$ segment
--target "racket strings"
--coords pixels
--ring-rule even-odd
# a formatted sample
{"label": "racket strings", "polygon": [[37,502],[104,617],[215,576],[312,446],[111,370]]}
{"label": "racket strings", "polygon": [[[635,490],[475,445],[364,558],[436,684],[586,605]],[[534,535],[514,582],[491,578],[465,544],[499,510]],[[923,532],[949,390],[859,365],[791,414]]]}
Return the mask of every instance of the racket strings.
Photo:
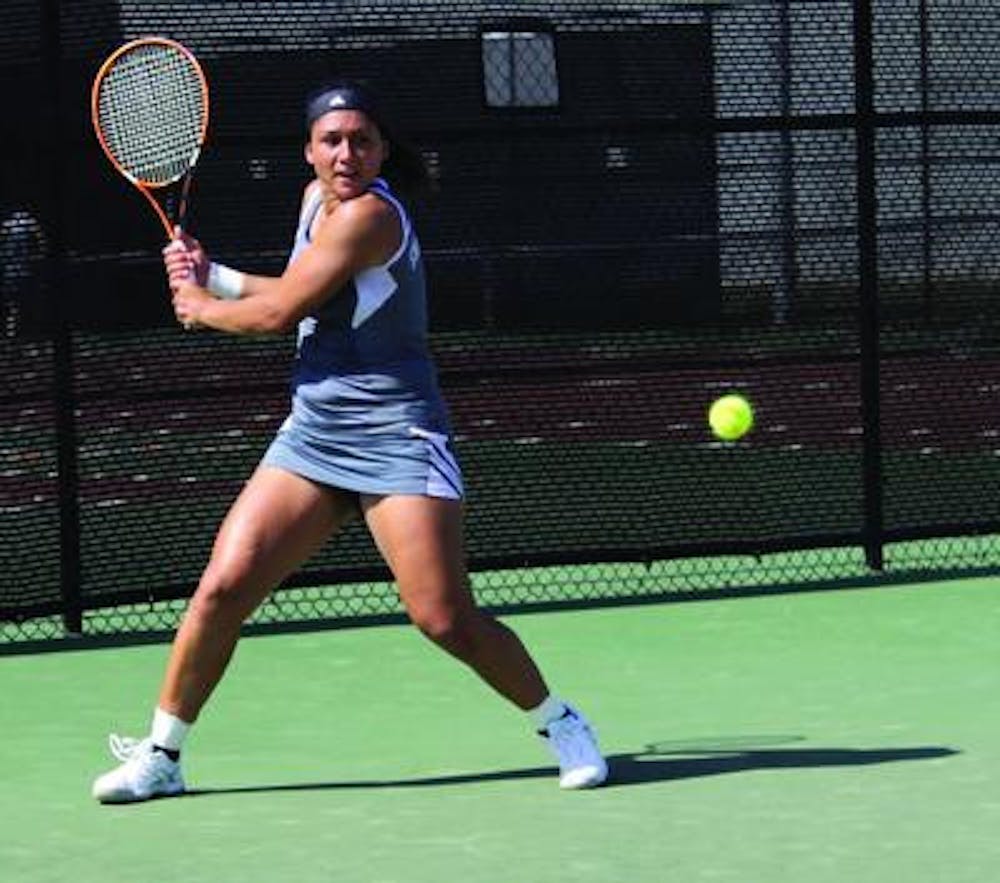
{"label": "racket strings", "polygon": [[142,183],[161,185],[177,180],[188,171],[200,147],[207,110],[201,77],[191,60],[178,50],[163,45],[144,45],[124,54],[106,71],[98,91],[97,120],[108,150],[125,172]]}

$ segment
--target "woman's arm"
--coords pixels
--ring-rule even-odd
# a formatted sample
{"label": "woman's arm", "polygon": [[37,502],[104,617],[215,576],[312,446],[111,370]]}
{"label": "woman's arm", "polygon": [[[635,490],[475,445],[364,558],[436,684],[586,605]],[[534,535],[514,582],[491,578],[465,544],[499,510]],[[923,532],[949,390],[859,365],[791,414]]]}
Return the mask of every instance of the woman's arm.
{"label": "woman's arm", "polygon": [[341,204],[321,223],[314,239],[288,267],[282,277],[244,276],[242,294],[238,300],[219,300],[180,269],[181,261],[175,261],[173,271],[168,261],[175,314],[185,327],[203,326],[226,332],[254,334],[281,333],[292,329],[306,315],[313,311],[361,270],[385,262],[398,247],[401,235],[399,219],[394,209],[376,196],[366,194]]}

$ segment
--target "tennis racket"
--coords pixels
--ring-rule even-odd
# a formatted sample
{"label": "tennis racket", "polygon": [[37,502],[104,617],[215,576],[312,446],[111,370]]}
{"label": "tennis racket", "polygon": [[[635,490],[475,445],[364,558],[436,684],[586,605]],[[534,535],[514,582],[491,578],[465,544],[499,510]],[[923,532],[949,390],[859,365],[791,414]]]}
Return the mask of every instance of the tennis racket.
{"label": "tennis racket", "polygon": [[159,37],[147,37],[126,43],[110,55],[100,68],[93,83],[91,101],[92,120],[99,143],[115,168],[142,193],[154,210],[169,240],[173,238],[175,225],[183,227],[192,175],[206,137],[209,115],[209,95],[207,81],[197,60],[189,50],[175,41]]}

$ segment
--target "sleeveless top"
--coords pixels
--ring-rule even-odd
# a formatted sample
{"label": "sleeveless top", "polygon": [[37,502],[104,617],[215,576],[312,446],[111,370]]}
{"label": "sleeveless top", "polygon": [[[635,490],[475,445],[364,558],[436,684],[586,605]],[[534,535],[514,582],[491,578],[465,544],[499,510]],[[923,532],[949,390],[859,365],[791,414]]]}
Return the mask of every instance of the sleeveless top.
{"label": "sleeveless top", "polygon": [[[296,360],[292,380],[292,413],[288,422],[299,432],[318,441],[360,442],[374,434],[408,435],[412,427],[446,434],[450,432],[447,411],[439,389],[436,372],[428,350],[425,276],[420,246],[406,210],[383,179],[376,179],[367,191],[388,202],[398,214],[402,230],[401,244],[385,264],[364,269],[299,323]],[[318,190],[309,196],[302,210],[289,264],[310,243],[310,228],[322,204],[322,195]]]}

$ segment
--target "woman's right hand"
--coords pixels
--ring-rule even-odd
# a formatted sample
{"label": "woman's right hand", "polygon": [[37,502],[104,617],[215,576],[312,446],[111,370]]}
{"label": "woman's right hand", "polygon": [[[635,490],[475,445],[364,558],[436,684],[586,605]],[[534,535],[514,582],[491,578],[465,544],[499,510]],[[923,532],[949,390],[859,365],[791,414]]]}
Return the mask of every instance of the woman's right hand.
{"label": "woman's right hand", "polygon": [[193,282],[202,287],[207,283],[210,261],[199,241],[185,233],[180,228],[176,228],[175,237],[162,251],[165,266],[171,290],[175,292],[180,284]]}

